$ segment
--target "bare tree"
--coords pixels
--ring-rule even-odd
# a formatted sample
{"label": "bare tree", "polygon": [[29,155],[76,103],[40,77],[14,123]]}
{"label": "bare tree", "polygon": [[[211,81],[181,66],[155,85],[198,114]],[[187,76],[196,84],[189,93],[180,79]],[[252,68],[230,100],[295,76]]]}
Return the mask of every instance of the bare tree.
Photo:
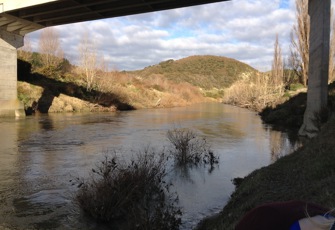
{"label": "bare tree", "polygon": [[98,67],[97,52],[94,44],[92,44],[89,40],[87,32],[83,37],[79,45],[80,61],[80,68],[81,72],[84,76],[84,78],[86,85],[87,90],[90,91],[93,89],[96,79],[98,72]]}
{"label": "bare tree", "polygon": [[290,89],[291,84],[296,81],[296,75],[294,71],[293,72],[292,67],[290,63],[290,57],[286,57],[288,58],[284,61],[283,67],[284,66],[283,78],[283,82],[285,89]]}
{"label": "bare tree", "polygon": [[31,42],[28,36],[25,36],[24,39],[24,46],[18,49],[18,58],[19,58],[25,61],[30,61],[32,54],[32,49]]}
{"label": "bare tree", "polygon": [[271,73],[272,77],[272,81],[275,86],[282,86],[283,84],[284,67],[283,63],[283,59],[280,45],[279,44],[278,34],[277,33],[274,48],[274,56],[272,64],[272,69]]}
{"label": "bare tree", "polygon": [[64,56],[63,50],[62,50],[60,45],[58,32],[53,28],[47,28],[42,30],[40,37],[39,44],[39,50],[43,57],[43,61],[46,66],[49,67],[57,67],[61,62]]}
{"label": "bare tree", "polygon": [[98,91],[105,91],[105,89],[109,86],[108,79],[110,79],[111,73],[109,72],[109,68],[108,63],[105,58],[104,55],[101,55],[99,54],[100,57],[98,61],[99,61],[98,67],[99,67],[95,82],[95,85]]}
{"label": "bare tree", "polygon": [[309,60],[309,43],[310,25],[308,11],[308,0],[296,0],[296,23],[293,27],[291,34],[291,57],[290,59],[291,65],[299,78],[300,83],[307,87],[308,76]]}

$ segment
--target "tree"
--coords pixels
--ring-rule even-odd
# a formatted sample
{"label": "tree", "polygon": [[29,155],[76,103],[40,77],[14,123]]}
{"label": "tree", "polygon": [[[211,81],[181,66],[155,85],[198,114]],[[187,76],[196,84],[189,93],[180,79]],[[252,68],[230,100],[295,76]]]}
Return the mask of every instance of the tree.
{"label": "tree", "polygon": [[25,36],[24,39],[24,46],[18,49],[18,58],[19,58],[25,61],[30,61],[32,56],[32,49],[31,42],[28,36]]}
{"label": "tree", "polygon": [[98,67],[97,52],[95,47],[94,44],[90,43],[87,32],[83,37],[79,45],[80,63],[80,71],[84,76],[84,78],[86,85],[87,90],[90,91],[93,89],[96,79],[98,72]]}
{"label": "tree", "polygon": [[53,28],[47,28],[42,30],[40,37],[39,44],[39,50],[43,57],[43,63],[48,67],[53,67],[57,68],[60,63],[61,63],[64,56],[63,50],[62,49],[60,45],[58,32]]}
{"label": "tree", "polygon": [[277,33],[274,48],[274,58],[272,64],[272,69],[271,73],[272,77],[272,83],[276,86],[282,86],[283,84],[283,78],[284,72],[283,59],[280,45],[279,44],[278,35]]}
{"label": "tree", "polygon": [[299,78],[300,83],[307,87],[308,80],[309,58],[309,46],[310,26],[310,22],[308,12],[308,0],[296,0],[296,23],[293,27],[291,34],[291,48],[290,46],[291,54],[290,61],[293,69],[296,73]]}

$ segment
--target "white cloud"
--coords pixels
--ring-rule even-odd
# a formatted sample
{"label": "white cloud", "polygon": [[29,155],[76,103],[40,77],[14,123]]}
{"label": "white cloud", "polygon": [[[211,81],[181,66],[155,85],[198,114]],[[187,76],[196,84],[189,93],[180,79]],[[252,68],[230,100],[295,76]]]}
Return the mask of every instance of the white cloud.
{"label": "white cloud", "polygon": [[[140,69],[168,59],[177,59],[193,55],[209,54],[230,57],[249,64],[262,71],[269,70],[271,66],[275,37],[278,33],[284,56],[289,53],[289,35],[295,19],[295,0],[235,0],[230,1],[179,9],[101,20],[60,26],[56,28],[59,32],[63,49],[67,58],[72,62],[77,63],[78,54],[78,45],[85,32],[89,35],[91,42],[95,44],[100,54],[104,55],[110,67],[115,67],[120,70],[129,70]],[[29,35],[36,50],[39,32],[35,32]]]}

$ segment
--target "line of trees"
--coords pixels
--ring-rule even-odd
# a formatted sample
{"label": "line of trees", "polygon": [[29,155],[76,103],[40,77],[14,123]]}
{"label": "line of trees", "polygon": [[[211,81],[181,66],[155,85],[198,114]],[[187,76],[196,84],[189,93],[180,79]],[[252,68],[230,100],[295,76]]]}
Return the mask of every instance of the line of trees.
{"label": "line of trees", "polygon": [[293,27],[291,34],[291,48],[290,46],[291,55],[289,58],[289,62],[296,75],[298,76],[299,82],[305,86],[307,86],[308,79],[309,57],[309,42],[310,26],[310,22],[308,12],[308,0],[296,0],[296,23]]}
{"label": "line of trees", "polygon": [[[55,73],[59,70],[67,70],[70,65],[69,61],[65,59],[63,50],[61,46],[60,38],[57,30],[51,26],[42,30],[38,42],[38,53],[33,52],[29,37],[25,37],[25,46],[18,50],[18,57],[25,61],[33,63],[34,67],[39,67],[43,69],[43,72]],[[89,38],[88,34],[85,33],[77,47],[79,56],[78,66],[76,66],[75,72],[81,77],[85,84],[87,90],[90,91],[97,87],[97,78],[102,75],[108,72],[108,67],[102,54],[98,53],[94,43]]]}
{"label": "line of trees", "polygon": [[[276,35],[272,66],[272,70],[270,74],[259,74],[259,76],[245,77],[242,78],[233,84],[230,88],[226,89],[223,100],[225,103],[232,104],[260,111],[267,107],[273,107],[282,102],[285,89],[296,89],[302,87],[296,84],[294,86],[293,83],[299,83],[307,87],[308,82],[309,58],[309,44],[310,22],[308,12],[309,0],[296,0],[296,15],[297,21],[293,27],[290,35],[291,41],[289,58],[283,59],[282,50],[279,42],[278,35]],[[334,65],[333,61],[335,50],[335,23],[333,19],[332,25],[333,31],[330,43],[330,50],[329,81],[333,81],[334,77],[332,73],[334,72]]]}
{"label": "line of trees", "polygon": [[283,84],[284,76],[284,65],[283,61],[281,48],[279,42],[278,35],[277,33],[274,48],[274,57],[272,65],[272,69],[271,76],[272,83],[278,86]]}
{"label": "line of trees", "polygon": [[[285,87],[289,87],[289,86],[293,81],[294,76],[292,74],[292,70],[298,82],[306,87],[308,83],[309,56],[310,30],[310,21],[308,13],[308,0],[295,0],[296,8],[296,22],[293,26],[290,36],[291,43],[290,48],[290,55],[285,62],[282,56],[281,49],[278,39],[278,34],[276,37],[274,48],[274,55],[273,59],[271,75],[274,83],[279,85],[280,84],[284,84]],[[329,80],[329,83],[335,80],[334,75],[335,67],[334,63],[335,49],[335,20],[332,16],[332,23],[330,43]],[[277,79],[283,79],[281,81]]]}

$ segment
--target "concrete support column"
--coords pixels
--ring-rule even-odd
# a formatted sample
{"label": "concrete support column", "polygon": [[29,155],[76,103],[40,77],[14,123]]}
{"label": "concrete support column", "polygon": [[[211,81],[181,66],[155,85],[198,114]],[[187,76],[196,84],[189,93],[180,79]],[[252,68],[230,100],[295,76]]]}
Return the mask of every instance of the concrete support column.
{"label": "concrete support column", "polygon": [[328,90],[329,60],[330,27],[331,7],[331,0],[309,0],[310,30],[310,40],[309,63],[308,89],[307,96],[307,107],[304,116],[304,122],[298,133],[304,136],[313,137],[318,133],[319,129],[317,114],[322,112],[322,109],[327,107]]}
{"label": "concrete support column", "polygon": [[0,117],[9,116],[25,116],[24,108],[22,103],[18,100],[17,95],[17,48],[23,46],[23,36],[12,34],[8,32],[4,31],[0,29]]}

